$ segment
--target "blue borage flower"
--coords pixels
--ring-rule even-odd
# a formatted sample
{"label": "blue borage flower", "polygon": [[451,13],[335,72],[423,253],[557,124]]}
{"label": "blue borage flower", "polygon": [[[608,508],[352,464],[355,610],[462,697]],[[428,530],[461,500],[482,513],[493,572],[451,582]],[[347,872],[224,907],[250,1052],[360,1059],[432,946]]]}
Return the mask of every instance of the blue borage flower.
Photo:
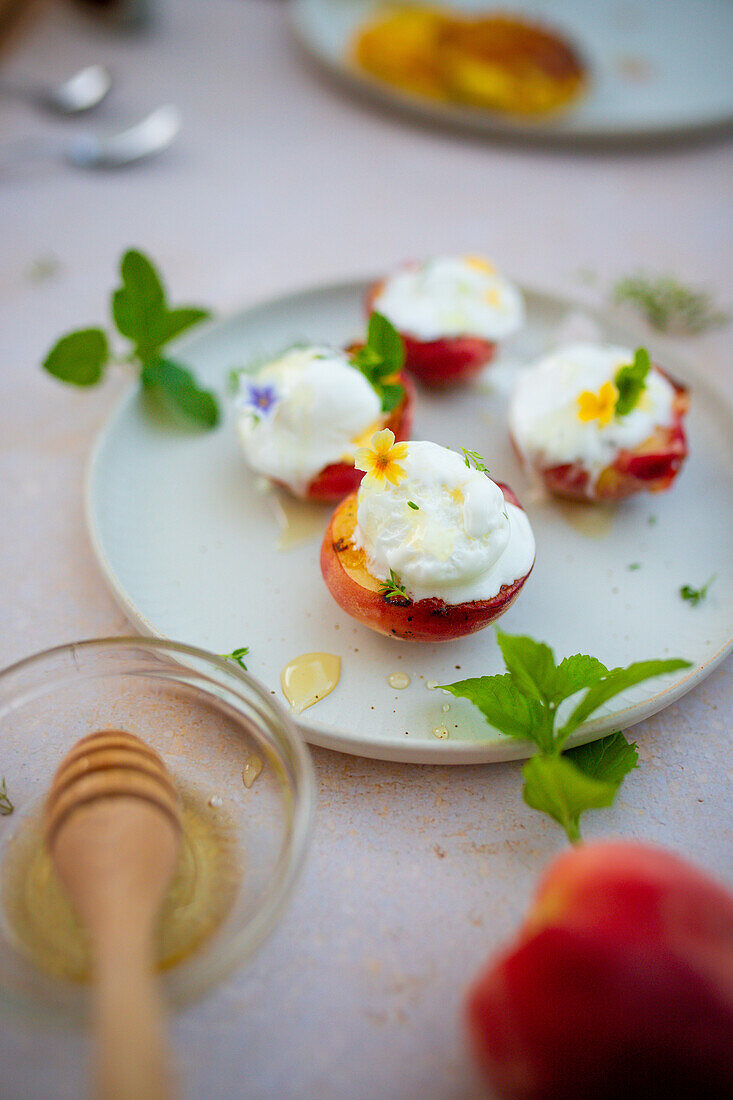
{"label": "blue borage flower", "polygon": [[250,382],[246,384],[243,391],[239,395],[238,404],[243,408],[252,412],[257,419],[270,414],[280,399],[275,385],[259,385]]}

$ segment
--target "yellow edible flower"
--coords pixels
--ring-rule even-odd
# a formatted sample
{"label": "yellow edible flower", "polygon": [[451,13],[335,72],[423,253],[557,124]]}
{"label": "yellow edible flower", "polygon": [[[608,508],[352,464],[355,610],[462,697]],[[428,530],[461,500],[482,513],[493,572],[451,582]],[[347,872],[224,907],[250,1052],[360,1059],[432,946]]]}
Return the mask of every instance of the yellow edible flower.
{"label": "yellow edible flower", "polygon": [[392,431],[386,428],[375,433],[372,437],[370,447],[357,449],[354,459],[354,463],[356,468],[365,472],[367,477],[377,482],[388,482],[395,486],[406,477],[405,469],[399,465],[399,461],[407,456],[407,443],[395,443],[395,437]]}
{"label": "yellow edible flower", "polygon": [[481,256],[473,255],[464,255],[463,259],[466,264],[472,268],[480,272],[488,275],[495,274],[496,269],[491,263]]}
{"label": "yellow edible flower", "polygon": [[614,415],[616,402],[619,396],[616,386],[610,381],[606,381],[601,387],[597,394],[590,391],[585,391],[578,395],[578,417],[581,422],[588,422],[597,419],[601,428],[609,424]]}

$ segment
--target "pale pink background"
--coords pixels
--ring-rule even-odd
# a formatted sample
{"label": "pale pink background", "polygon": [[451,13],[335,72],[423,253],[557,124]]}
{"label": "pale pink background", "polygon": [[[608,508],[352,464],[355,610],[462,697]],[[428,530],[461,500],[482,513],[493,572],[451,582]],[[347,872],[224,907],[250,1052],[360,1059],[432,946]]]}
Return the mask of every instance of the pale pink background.
{"label": "pale pink background", "polygon": [[[156,32],[143,39],[116,40],[61,5],[48,11],[5,62],[5,76],[57,79],[94,59],[113,65],[118,86],[95,123],[125,121],[164,101],[180,106],[186,123],[179,142],[165,157],[119,174],[87,174],[60,166],[0,177],[0,571],[0,664],[55,643],[129,631],[97,572],[82,521],[81,478],[90,443],[125,384],[116,378],[97,392],[78,393],[56,384],[38,369],[45,351],[64,329],[102,320],[118,257],[126,246],[139,244],[159,261],[175,298],[209,303],[220,313],[291,287],[384,269],[406,258],[445,251],[486,252],[518,279],[589,302],[601,302],[614,278],[637,268],[673,272],[690,283],[708,285],[731,308],[733,146],[731,141],[636,154],[513,149],[411,125],[343,95],[306,63],[288,35],[283,6],[245,0],[172,1],[162,5]],[[565,844],[559,829],[522,805],[518,764],[448,769],[381,764],[315,751],[320,803],[313,847],[305,878],[280,929],[251,966],[172,1026],[186,1097],[216,1100],[237,1096],[328,1100],[333,1097],[456,1100],[481,1096],[458,1026],[461,991],[488,953],[516,927],[540,871]],[[635,729],[642,761],[612,810],[592,815],[584,829],[588,838],[617,834],[663,842],[725,877],[732,877],[730,793],[730,661],[678,704]],[[0,1032],[0,1091],[5,1100],[79,1096],[86,1052],[77,1037],[33,1033],[4,1020]],[[700,371],[733,396],[730,328],[676,346]],[[56,123],[24,106],[0,100],[3,141],[41,132],[54,137],[79,130],[80,123]],[[53,276],[33,278],[34,263],[52,256],[59,264]],[[592,284],[578,277],[583,268],[597,274]]]}

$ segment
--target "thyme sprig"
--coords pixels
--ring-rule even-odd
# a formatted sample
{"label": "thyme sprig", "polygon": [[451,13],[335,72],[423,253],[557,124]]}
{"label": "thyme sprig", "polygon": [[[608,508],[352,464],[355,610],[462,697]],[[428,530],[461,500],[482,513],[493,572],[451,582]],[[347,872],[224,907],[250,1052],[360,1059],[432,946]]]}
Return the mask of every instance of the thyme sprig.
{"label": "thyme sprig", "polygon": [[613,298],[618,303],[628,303],[640,311],[652,327],[660,331],[675,333],[679,335],[695,335],[724,324],[730,319],[728,314],[716,307],[710,294],[704,291],[693,289],[682,284],[670,276],[648,276],[643,273],[619,279],[613,287]]}
{"label": "thyme sprig", "polygon": [[387,600],[391,602],[398,601],[410,602],[405,587],[392,569],[390,569],[389,579],[381,582],[380,587],[380,594]]}
{"label": "thyme sprig", "polygon": [[14,806],[9,797],[7,792],[5,776],[0,781],[0,816],[6,816],[12,814],[14,810]]}

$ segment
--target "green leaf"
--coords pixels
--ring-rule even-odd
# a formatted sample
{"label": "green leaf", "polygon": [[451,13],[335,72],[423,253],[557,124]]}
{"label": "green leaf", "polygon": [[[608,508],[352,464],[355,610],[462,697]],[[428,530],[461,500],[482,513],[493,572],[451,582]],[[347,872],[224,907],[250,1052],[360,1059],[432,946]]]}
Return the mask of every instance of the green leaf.
{"label": "green leaf", "polygon": [[651,364],[649,353],[644,347],[638,347],[635,352],[633,363],[621,367],[616,374],[614,382],[618,391],[618,397],[615,404],[614,410],[617,417],[625,416],[635,408],[646,386],[646,380]]}
{"label": "green leaf", "polygon": [[381,582],[379,592],[386,601],[408,604],[411,602],[405,587],[396,573],[391,568],[389,574],[389,579]]}
{"label": "green leaf", "polygon": [[9,797],[7,792],[5,776],[4,775],[0,781],[0,815],[5,816],[12,814],[14,810],[14,806]]}
{"label": "green leaf", "polygon": [[700,589],[696,589],[689,585],[684,585],[680,588],[679,593],[682,599],[687,601],[693,606],[697,606],[706,596],[709,587],[716,578],[716,573],[708,579],[708,580]]}
{"label": "green leaf", "polygon": [[386,377],[392,374],[399,373],[404,365],[405,357],[405,349],[403,340],[391,322],[380,313],[374,312],[369,318],[367,341],[366,346],[381,358],[380,377]]}
{"label": "green leaf", "polygon": [[83,387],[97,384],[101,379],[103,371],[109,360],[110,354],[107,337],[103,330],[96,328],[89,328],[73,332],[61,338],[50,351],[43,362],[42,367],[55,377],[67,383]]}
{"label": "green leaf", "polygon": [[390,413],[400,405],[405,395],[405,388],[400,384],[387,384],[379,386],[378,391],[381,395],[382,399],[382,412],[386,413]]}
{"label": "green leaf", "polygon": [[142,360],[160,346],[153,341],[151,335],[156,325],[160,324],[165,311],[165,292],[158,273],[148,258],[138,251],[129,249],[123,256],[120,267],[123,286],[112,293],[112,312],[115,323],[121,334],[133,341]]}
{"label": "green leaf", "polygon": [[555,679],[555,664],[553,650],[544,643],[538,642],[528,636],[510,635],[497,629],[496,636],[507,668],[518,688],[526,694],[539,701],[547,700],[552,692]]}
{"label": "green leaf", "polygon": [[143,364],[141,375],[141,381],[148,394],[162,409],[169,418],[180,419],[191,422],[204,429],[213,428],[219,421],[219,411],[216,399],[210,392],[200,389],[192,373],[185,368],[161,357],[156,357]]}
{"label": "green leaf", "polygon": [[606,666],[598,659],[587,655],[576,654],[563,659],[555,671],[550,698],[553,703],[557,704],[584,688],[592,686],[608,673]]}
{"label": "green leaf", "polygon": [[502,733],[517,739],[529,739],[545,750],[551,746],[551,732],[544,709],[535,699],[527,697],[508,674],[465,679],[442,687],[455,696],[466,698],[480,709],[490,724]]}
{"label": "green leaf", "polygon": [[627,668],[618,668],[610,670],[606,676],[588,690],[586,694],[572,712],[565,724],[556,736],[555,742],[558,747],[562,746],[569,735],[596,710],[605,702],[629,687],[655,676],[689,667],[691,662],[679,659],[655,660],[634,663]]}
{"label": "green leaf", "polygon": [[615,732],[597,740],[568,750],[564,755],[564,759],[569,760],[585,775],[597,780],[614,784],[618,788],[628,773],[638,767],[638,754],[635,742],[628,742],[621,732]]}
{"label": "green leaf", "polygon": [[488,475],[490,471],[486,465],[482,455],[475,451],[471,451],[462,447],[461,449],[466,467],[475,469]]}
{"label": "green leaf", "polygon": [[524,780],[523,797],[527,805],[550,816],[563,827],[570,841],[574,843],[580,841],[579,820],[581,815],[588,809],[606,807],[612,804],[618,788],[618,784],[597,779],[584,773],[567,756],[551,755],[538,755],[531,758],[522,768]]}
{"label": "green leaf", "polygon": [[196,307],[181,307],[172,310],[168,310],[161,317],[153,329],[153,335],[157,348],[162,346],[192,326],[210,317],[210,312],[204,309]]}
{"label": "green leaf", "polygon": [[151,261],[139,251],[129,250],[124,254],[120,268],[123,284],[112,296],[112,314],[118,330],[135,344],[136,353],[143,362],[152,358],[166,343],[209,316],[209,311],[195,307],[168,308],[165,291],[160,276]]}
{"label": "green leaf", "polygon": [[230,659],[239,665],[243,670],[247,671],[247,667],[243,659],[249,652],[249,647],[238,647],[229,653],[220,655],[226,659]]}

